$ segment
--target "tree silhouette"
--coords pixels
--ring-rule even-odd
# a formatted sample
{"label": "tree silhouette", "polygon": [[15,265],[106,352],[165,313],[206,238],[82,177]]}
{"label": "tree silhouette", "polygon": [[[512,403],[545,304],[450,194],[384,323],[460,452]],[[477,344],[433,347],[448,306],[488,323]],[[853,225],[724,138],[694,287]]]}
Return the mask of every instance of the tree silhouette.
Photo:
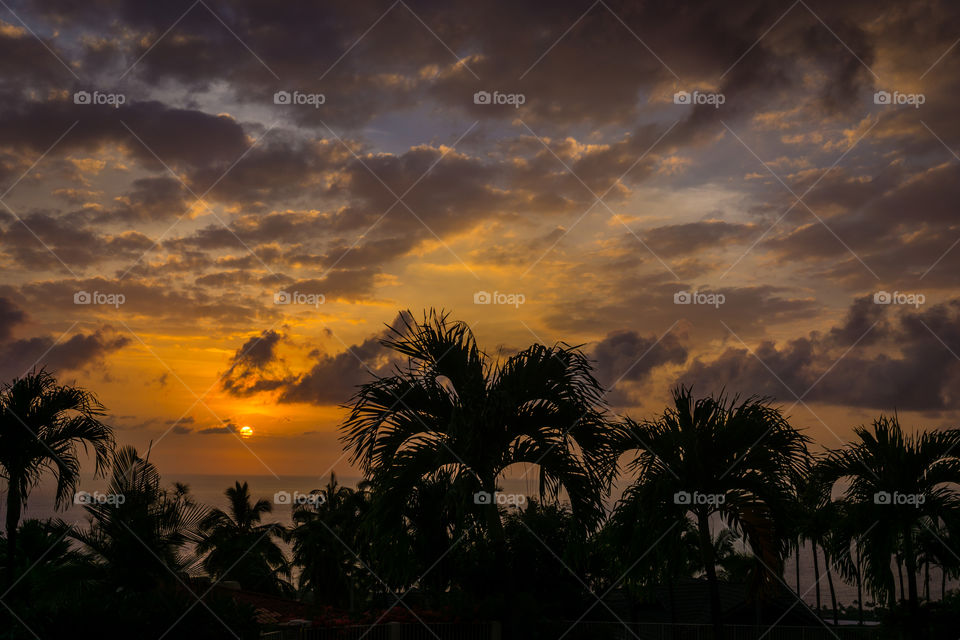
{"label": "tree silhouette", "polygon": [[91,393],[81,388],[58,384],[51,373],[41,370],[15,379],[0,390],[0,468],[7,481],[6,533],[7,537],[7,577],[11,585],[15,575],[16,541],[21,512],[31,490],[40,482],[46,471],[52,472],[57,479],[55,505],[58,509],[72,498],[79,480],[80,466],[78,451],[81,446],[88,452],[88,446],[94,453],[96,474],[103,473],[114,443],[112,429],[98,420],[104,413],[103,407]]}

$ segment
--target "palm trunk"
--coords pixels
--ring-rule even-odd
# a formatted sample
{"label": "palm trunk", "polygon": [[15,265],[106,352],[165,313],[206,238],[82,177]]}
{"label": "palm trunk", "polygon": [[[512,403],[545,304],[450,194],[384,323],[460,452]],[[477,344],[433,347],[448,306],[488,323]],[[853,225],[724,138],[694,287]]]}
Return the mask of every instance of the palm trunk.
{"label": "palm trunk", "polygon": [[899,600],[905,600],[904,595],[903,568],[903,562],[902,557],[898,554],[896,557],[900,594]]}
{"label": "palm trunk", "polygon": [[18,526],[21,515],[22,505],[20,495],[17,489],[19,485],[19,478],[11,474],[7,484],[7,505],[6,518],[7,552],[6,570],[8,589],[13,587],[16,573],[15,565],[16,561],[16,543]]}
{"label": "palm trunk", "polygon": [[930,563],[928,559],[924,564],[924,599],[930,602]]}
{"label": "palm trunk", "polygon": [[856,547],[856,580],[857,590],[858,612],[858,621],[861,626],[863,623],[863,601],[862,578],[862,568],[860,556],[859,547]]}
{"label": "palm trunk", "polygon": [[916,559],[911,531],[908,526],[904,532],[904,538],[905,566],[907,574],[908,596],[908,609],[910,613],[911,619],[915,624],[917,615],[919,608],[919,602],[917,580],[917,572]]}
{"label": "palm trunk", "polygon": [[817,615],[820,615],[821,605],[820,574],[819,569],[819,563],[817,553],[817,546],[815,540],[811,540],[813,556],[816,602],[816,609]]}
{"label": "palm trunk", "polygon": [[698,528],[701,553],[707,578],[710,598],[711,616],[714,634],[714,640],[722,640],[723,634],[722,613],[712,540],[709,527],[708,512],[704,509],[700,509],[697,513]]}
{"label": "palm trunk", "polygon": [[797,541],[796,557],[795,572],[796,592],[798,596],[801,596],[800,585],[800,559],[801,541],[799,538]]}
{"label": "palm trunk", "polygon": [[941,601],[943,601],[945,597],[946,589],[946,579],[947,575],[945,567],[941,564]]}
{"label": "palm trunk", "polygon": [[826,552],[824,553],[825,559],[825,568],[833,611],[834,626],[838,625],[838,610],[835,590],[829,563],[829,559]]}

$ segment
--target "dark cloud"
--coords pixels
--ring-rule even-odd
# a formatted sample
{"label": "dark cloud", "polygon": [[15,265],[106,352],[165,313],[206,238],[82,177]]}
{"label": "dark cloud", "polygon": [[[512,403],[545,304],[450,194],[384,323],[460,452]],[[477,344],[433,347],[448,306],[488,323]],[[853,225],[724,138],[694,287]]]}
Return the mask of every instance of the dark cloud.
{"label": "dark cloud", "polygon": [[772,341],[762,342],[752,354],[740,346],[730,347],[714,359],[695,358],[681,379],[705,390],[718,390],[723,387],[732,392],[762,394],[791,402],[798,396],[809,402],[854,406],[887,411],[895,409],[933,411],[960,408],[960,395],[955,390],[960,379],[960,361],[955,354],[960,353],[960,300],[953,300],[921,310],[901,310],[885,305],[876,305],[881,311],[866,311],[867,301],[857,300],[844,323],[824,333],[818,332],[779,345]]}
{"label": "dark cloud", "polygon": [[270,379],[274,365],[278,365],[277,347],[283,339],[283,334],[273,330],[267,330],[245,342],[234,356],[228,369],[222,377],[221,386],[229,394],[243,397],[279,388],[283,384],[282,380]]}

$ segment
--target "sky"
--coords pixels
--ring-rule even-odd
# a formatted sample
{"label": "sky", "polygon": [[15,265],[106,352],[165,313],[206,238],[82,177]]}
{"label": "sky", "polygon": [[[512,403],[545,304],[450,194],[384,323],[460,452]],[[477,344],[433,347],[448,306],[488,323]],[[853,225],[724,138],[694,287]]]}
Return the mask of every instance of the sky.
{"label": "sky", "polygon": [[643,419],[662,411],[675,384],[693,384],[695,392],[770,396],[821,447],[838,447],[855,426],[896,410],[909,428],[956,426],[960,411],[960,126],[956,106],[960,76],[960,4],[948,2],[526,2],[335,2],[55,0],[31,3],[5,0],[0,3],[0,375],[5,382],[41,366],[98,394],[121,443],[147,450],[165,474],[354,475],[336,430],[356,386],[390,371],[391,359],[379,342],[401,312],[440,308],[470,325],[483,349],[495,359],[537,342],[578,344],[592,357],[614,413]]}

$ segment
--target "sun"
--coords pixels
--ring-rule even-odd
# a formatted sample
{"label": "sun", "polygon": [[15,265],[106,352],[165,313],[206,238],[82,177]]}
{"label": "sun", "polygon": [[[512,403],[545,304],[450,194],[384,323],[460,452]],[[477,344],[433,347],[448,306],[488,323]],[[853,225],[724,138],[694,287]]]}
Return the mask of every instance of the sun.
{"label": "sun", "polygon": [[252,436],[254,432],[253,428],[249,426],[242,426],[239,430],[240,435],[244,438],[248,438]]}

